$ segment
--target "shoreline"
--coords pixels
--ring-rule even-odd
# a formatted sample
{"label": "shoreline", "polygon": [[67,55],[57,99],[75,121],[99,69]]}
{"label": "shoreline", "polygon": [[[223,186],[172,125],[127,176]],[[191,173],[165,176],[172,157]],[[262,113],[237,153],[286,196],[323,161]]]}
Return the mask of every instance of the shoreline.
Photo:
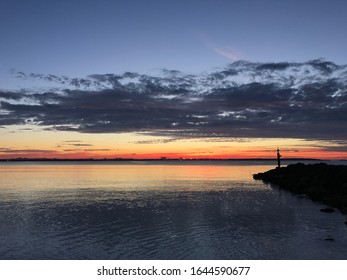
{"label": "shoreline", "polygon": [[[270,170],[263,173],[254,174],[253,177],[256,180],[261,180],[265,183],[272,184],[296,194],[304,194],[314,201],[323,203],[329,206],[340,210],[343,214],[347,214],[347,165],[329,165],[325,163],[309,164],[298,163]],[[321,209],[322,212],[331,212],[328,207],[325,209]]]}

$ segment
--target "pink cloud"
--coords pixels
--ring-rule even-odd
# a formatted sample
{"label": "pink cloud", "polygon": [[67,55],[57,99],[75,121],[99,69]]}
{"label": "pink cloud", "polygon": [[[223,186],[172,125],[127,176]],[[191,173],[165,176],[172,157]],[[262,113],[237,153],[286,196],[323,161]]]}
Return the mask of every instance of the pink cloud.
{"label": "pink cloud", "polygon": [[229,48],[221,47],[219,46],[213,41],[209,37],[202,33],[199,33],[196,35],[198,39],[204,43],[206,47],[212,51],[217,54],[225,57],[229,59],[234,61],[239,60],[243,59],[242,58],[239,54]]}
{"label": "pink cloud", "polygon": [[242,58],[239,55],[232,51],[227,49],[220,48],[214,47],[216,48],[211,48],[211,50],[218,54],[228,58],[234,61],[239,60]]}

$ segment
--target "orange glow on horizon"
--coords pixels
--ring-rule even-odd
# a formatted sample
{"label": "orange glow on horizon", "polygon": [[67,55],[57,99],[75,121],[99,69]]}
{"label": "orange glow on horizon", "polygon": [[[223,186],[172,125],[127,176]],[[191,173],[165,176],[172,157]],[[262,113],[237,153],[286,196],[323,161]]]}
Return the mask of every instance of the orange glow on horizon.
{"label": "orange glow on horizon", "polygon": [[[40,158],[55,159],[111,159],[119,158],[124,159],[135,159],[139,160],[144,159],[164,159],[162,158],[171,159],[256,159],[260,158],[265,159],[272,159],[276,157],[276,153],[275,150],[271,151],[267,150],[244,150],[242,151],[230,151],[230,153],[216,153],[211,155],[209,154],[202,154],[185,152],[179,153],[172,152],[152,153],[124,153],[120,154],[112,153],[96,153],[83,151],[70,153],[53,152],[47,153],[43,152],[31,153],[14,153],[0,154],[0,159],[13,159],[17,158],[38,159]],[[334,160],[345,159],[347,158],[347,152],[329,152],[322,150],[312,150],[308,149],[295,153],[291,152],[281,151],[282,159],[301,158]]]}
{"label": "orange glow on horizon", "polygon": [[344,145],[335,142],[299,139],[271,138],[226,138],[174,139],[130,133],[118,134],[85,134],[74,132],[55,132],[42,130],[28,131],[21,130],[26,126],[20,126],[1,131],[0,159],[26,158],[31,159],[45,158],[50,159],[113,159],[117,158],[132,159],[158,159],[162,158],[175,159],[252,159],[260,158],[269,159],[276,158],[276,149],[280,148],[283,159],[296,158],[302,158],[334,160],[347,159],[347,152]]}

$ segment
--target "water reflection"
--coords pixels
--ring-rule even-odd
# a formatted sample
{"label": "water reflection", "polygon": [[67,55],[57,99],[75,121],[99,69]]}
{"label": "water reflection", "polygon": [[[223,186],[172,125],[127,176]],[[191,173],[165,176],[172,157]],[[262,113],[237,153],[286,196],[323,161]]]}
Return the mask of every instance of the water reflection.
{"label": "water reflection", "polygon": [[[347,258],[347,228],[343,223],[343,217],[337,213],[328,215],[319,211],[320,206],[306,199],[292,196],[285,192],[269,187],[251,179],[251,174],[266,170],[268,166],[157,166],[118,165],[114,166],[82,165],[56,166],[35,165],[15,167],[11,166],[0,167],[3,182],[0,195],[0,256],[4,259],[306,259]],[[329,235],[333,235],[336,242],[328,242],[324,240]]]}

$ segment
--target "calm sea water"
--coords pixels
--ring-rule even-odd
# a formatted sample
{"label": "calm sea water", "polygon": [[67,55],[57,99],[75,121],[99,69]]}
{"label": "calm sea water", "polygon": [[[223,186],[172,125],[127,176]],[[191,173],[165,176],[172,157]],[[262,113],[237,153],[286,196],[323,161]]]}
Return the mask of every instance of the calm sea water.
{"label": "calm sea water", "polygon": [[155,164],[147,162],[90,164],[91,163],[0,163],[0,259],[7,259],[347,259],[347,233],[346,218],[338,212],[329,214],[318,211],[324,206],[301,196],[294,196],[287,192],[252,179],[252,174],[268,170],[273,167],[262,163],[220,162],[207,162],[168,164]]}

